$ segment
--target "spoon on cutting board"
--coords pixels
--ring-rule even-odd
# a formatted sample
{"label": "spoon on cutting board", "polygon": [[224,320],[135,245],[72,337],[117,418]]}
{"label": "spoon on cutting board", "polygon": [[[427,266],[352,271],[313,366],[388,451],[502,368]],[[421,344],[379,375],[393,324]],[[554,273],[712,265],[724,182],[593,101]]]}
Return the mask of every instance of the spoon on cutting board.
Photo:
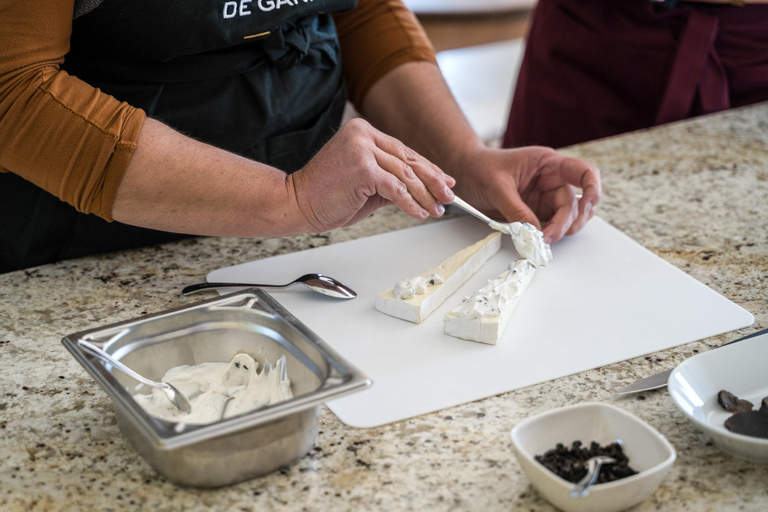
{"label": "spoon on cutting board", "polygon": [[319,273],[310,273],[302,276],[289,283],[281,285],[267,284],[214,282],[208,283],[200,283],[187,286],[181,291],[182,295],[186,295],[202,291],[223,288],[251,287],[264,288],[286,288],[298,284],[302,284],[313,291],[336,298],[345,299],[354,299],[358,294],[337,280]]}

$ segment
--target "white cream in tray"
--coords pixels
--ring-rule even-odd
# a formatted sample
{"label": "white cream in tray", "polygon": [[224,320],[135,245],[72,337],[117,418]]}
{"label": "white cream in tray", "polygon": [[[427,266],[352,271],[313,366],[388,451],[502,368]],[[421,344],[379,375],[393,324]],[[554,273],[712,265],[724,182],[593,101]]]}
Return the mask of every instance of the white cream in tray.
{"label": "white cream in tray", "polygon": [[[483,239],[465,248],[433,267],[426,270],[418,275],[399,282],[392,287],[377,294],[375,304],[376,309],[386,314],[419,324],[448,299],[495,254],[500,250],[502,232],[494,232]],[[443,323],[445,333],[454,337],[496,345],[510,319],[515,308],[528,286],[536,270],[536,266],[529,260],[523,257],[512,262],[504,272],[489,279],[486,285],[475,291],[471,296],[460,298],[454,308],[445,315]],[[540,232],[534,228],[535,235],[530,228],[526,230],[526,242],[537,256],[537,262],[543,267],[551,258],[551,253]],[[543,254],[548,256],[543,261],[539,256]],[[514,232],[504,231],[509,234],[514,236]]]}

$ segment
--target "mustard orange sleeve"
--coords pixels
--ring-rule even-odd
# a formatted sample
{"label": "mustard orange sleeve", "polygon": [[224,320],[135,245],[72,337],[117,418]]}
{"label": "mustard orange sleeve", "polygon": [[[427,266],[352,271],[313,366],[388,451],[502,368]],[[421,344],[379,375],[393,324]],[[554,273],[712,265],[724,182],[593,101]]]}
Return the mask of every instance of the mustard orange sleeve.
{"label": "mustard orange sleeve", "polygon": [[136,143],[145,116],[144,112],[101,92],[97,89],[59,69],[69,48],[74,0],[0,0],[0,171],[15,173],[75,207],[78,211],[96,214],[110,221],[113,200]]}
{"label": "mustard orange sleeve", "polygon": [[334,15],[341,46],[342,65],[352,103],[360,110],[363,99],[372,85],[395,67],[414,61],[429,61],[437,64],[433,47],[417,18],[400,0],[360,0],[356,8],[350,11]]}

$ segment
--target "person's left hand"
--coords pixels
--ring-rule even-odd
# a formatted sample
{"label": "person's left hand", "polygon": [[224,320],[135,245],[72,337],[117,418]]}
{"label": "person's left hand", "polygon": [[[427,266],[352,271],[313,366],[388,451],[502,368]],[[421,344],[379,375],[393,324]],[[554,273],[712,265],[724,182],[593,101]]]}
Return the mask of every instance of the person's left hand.
{"label": "person's left hand", "polygon": [[[556,242],[564,236],[577,233],[594,214],[594,206],[599,202],[601,194],[600,171],[594,166],[581,160],[562,155],[551,148],[535,146],[512,149],[477,148],[463,155],[459,169],[449,169],[457,179],[455,193],[490,217],[509,222],[521,221],[530,223],[541,230],[543,225],[544,242],[549,243]],[[577,195],[575,188],[581,189],[582,196]]]}

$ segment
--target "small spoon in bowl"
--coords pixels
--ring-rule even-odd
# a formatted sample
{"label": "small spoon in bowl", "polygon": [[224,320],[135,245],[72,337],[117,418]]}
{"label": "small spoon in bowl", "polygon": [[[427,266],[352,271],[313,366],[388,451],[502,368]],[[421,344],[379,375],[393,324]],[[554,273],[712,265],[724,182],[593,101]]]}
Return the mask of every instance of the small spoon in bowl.
{"label": "small spoon in bowl", "polygon": [[605,456],[595,456],[588,459],[586,463],[588,469],[587,473],[575,486],[570,492],[570,498],[579,498],[587,496],[598,477],[602,464],[613,464],[617,462],[617,460],[613,458]]}
{"label": "small spoon in bowl", "polygon": [[127,375],[140,382],[154,388],[161,389],[175,407],[180,411],[186,414],[191,413],[191,405],[186,396],[173,385],[166,382],[158,382],[148,379],[137,373],[120,362],[104,351],[92,344],[84,340],[79,339],[77,344],[93,355],[106,362]]}
{"label": "small spoon in bowl", "polygon": [[222,282],[200,283],[187,286],[181,291],[182,295],[186,295],[206,290],[222,288],[253,287],[264,288],[285,288],[297,284],[302,284],[316,292],[336,298],[345,299],[354,299],[358,294],[337,280],[319,273],[312,273],[304,275],[289,283],[282,285],[243,283],[228,283]]}

